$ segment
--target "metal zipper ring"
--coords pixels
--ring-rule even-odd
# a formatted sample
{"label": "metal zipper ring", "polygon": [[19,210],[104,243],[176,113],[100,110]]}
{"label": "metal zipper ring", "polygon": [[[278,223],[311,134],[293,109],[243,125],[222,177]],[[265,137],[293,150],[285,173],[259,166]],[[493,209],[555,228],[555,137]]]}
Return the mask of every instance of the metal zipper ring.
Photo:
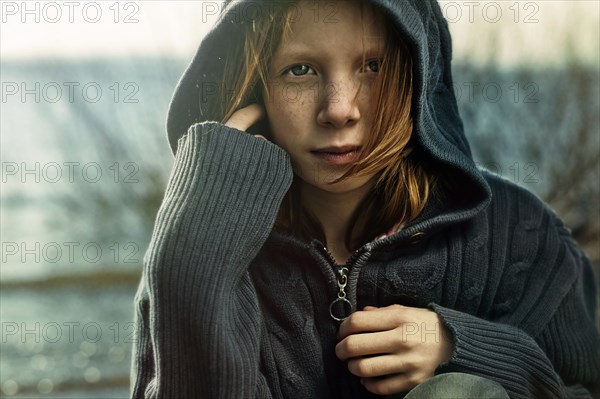
{"label": "metal zipper ring", "polygon": [[333,313],[333,306],[338,302],[340,302],[347,303],[350,307],[351,310],[352,305],[350,301],[344,297],[339,297],[332,301],[329,307],[330,316],[336,321],[340,322],[341,321],[345,320],[348,316],[341,318],[336,317]]}

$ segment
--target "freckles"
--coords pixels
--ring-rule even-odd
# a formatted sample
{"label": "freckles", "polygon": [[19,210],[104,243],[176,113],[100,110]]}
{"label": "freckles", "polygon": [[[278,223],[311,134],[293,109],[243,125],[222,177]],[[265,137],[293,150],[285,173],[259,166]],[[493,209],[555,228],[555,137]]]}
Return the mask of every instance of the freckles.
{"label": "freckles", "polygon": [[279,109],[280,115],[280,119],[289,127],[297,126],[302,123],[305,118],[304,113],[303,106],[299,103],[289,103],[285,104],[282,104]]}
{"label": "freckles", "polygon": [[291,152],[293,149],[295,140],[297,139],[297,123],[298,117],[294,112],[287,107],[276,107],[271,118],[270,119],[274,137],[278,145],[282,146],[286,151]]}
{"label": "freckles", "polygon": [[316,119],[316,104],[314,100],[314,86],[304,87],[295,83],[287,83],[288,90],[285,89],[286,85],[281,84],[273,91],[269,103],[269,107],[271,124],[282,144],[291,140],[296,141],[305,136],[308,132],[312,130],[310,126]]}
{"label": "freckles", "polygon": [[281,92],[277,91],[276,91],[273,96],[270,100],[275,109],[280,110],[280,111],[285,109],[285,104],[282,100]]}

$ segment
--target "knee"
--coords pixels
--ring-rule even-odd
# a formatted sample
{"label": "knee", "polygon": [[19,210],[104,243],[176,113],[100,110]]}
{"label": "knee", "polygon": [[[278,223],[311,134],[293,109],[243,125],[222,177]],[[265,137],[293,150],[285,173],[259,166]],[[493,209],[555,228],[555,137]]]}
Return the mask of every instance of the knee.
{"label": "knee", "polygon": [[482,377],[464,373],[448,373],[438,375],[422,383],[414,388],[406,394],[405,399],[461,399],[465,398],[490,399],[507,399],[510,397],[499,383]]}

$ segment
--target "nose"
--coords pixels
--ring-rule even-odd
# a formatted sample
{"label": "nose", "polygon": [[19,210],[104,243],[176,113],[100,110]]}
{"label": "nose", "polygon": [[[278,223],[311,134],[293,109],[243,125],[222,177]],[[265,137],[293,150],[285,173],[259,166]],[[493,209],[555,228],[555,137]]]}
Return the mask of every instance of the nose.
{"label": "nose", "polygon": [[323,96],[317,116],[317,123],[322,126],[337,128],[342,128],[357,123],[361,116],[358,103],[358,98],[359,84],[352,79],[337,79],[339,80],[329,82],[322,92]]}

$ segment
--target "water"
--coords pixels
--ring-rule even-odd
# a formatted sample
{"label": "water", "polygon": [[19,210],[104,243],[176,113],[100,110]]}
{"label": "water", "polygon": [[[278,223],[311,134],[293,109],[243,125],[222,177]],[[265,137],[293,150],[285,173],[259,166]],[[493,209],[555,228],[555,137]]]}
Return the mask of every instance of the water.
{"label": "water", "polygon": [[[3,97],[9,84],[32,91],[23,97],[19,94],[2,98],[1,125],[2,188],[0,195],[2,256],[0,300],[1,326],[0,393],[1,397],[128,398],[133,326],[133,299],[141,271],[141,262],[172,160],[164,132],[164,120],[171,92],[185,63],[181,60],[144,60],[140,59],[45,63],[2,63]],[[95,102],[93,88],[100,87],[104,94]],[[66,89],[70,85],[78,88],[71,99]],[[56,100],[56,87],[63,87],[62,97]],[[78,90],[86,85],[90,88],[89,94]]]}
{"label": "water", "polygon": [[[45,289],[3,289],[0,295],[2,310],[1,322],[2,328],[2,356],[0,360],[0,390],[5,397],[63,397],[71,391],[76,397],[105,397],[124,398],[128,396],[129,372],[131,361],[131,348],[134,340],[133,307],[134,285],[89,286],[84,282],[80,285],[69,285]],[[102,394],[101,389],[111,389]]]}

